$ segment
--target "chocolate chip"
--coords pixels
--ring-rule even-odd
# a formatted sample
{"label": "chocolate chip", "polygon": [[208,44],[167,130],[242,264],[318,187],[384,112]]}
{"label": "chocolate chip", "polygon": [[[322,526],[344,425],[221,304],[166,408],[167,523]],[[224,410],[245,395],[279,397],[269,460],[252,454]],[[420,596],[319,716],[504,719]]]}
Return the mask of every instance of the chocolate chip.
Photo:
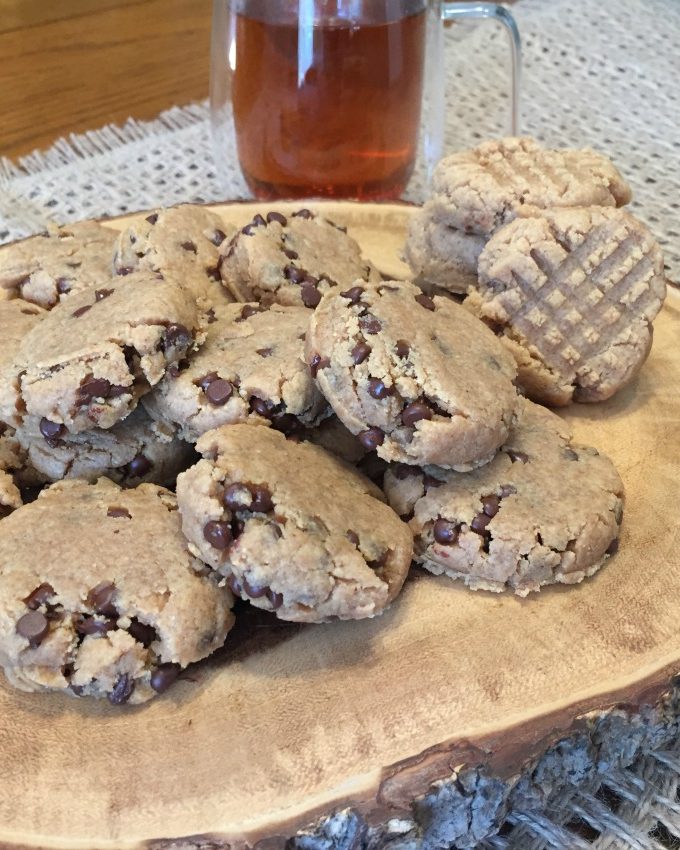
{"label": "chocolate chip", "polygon": [[420,294],[415,296],[415,300],[422,306],[426,309],[430,311],[435,311],[435,306],[434,302],[431,298],[424,294]]}
{"label": "chocolate chip", "polygon": [[55,595],[55,589],[48,583],[42,583],[32,591],[23,601],[26,606],[31,610],[35,610],[45,603]]}
{"label": "chocolate chip", "polygon": [[164,334],[163,341],[163,349],[166,350],[169,348],[176,347],[186,348],[190,343],[192,339],[191,334],[187,328],[181,324],[170,324],[167,328]]}
{"label": "chocolate chip", "polygon": [[158,693],[164,693],[177,679],[181,671],[180,665],[173,663],[165,663],[160,665],[151,673],[150,680],[150,687]]}
{"label": "chocolate chip", "polygon": [[286,265],[283,270],[284,277],[293,283],[300,284],[304,281],[307,275],[306,270],[290,265]]}
{"label": "chocolate chip", "polygon": [[256,353],[260,356],[264,358],[270,357],[273,352],[273,348],[270,347],[266,348],[256,349]]}
{"label": "chocolate chip", "polygon": [[126,673],[120,675],[116,680],[112,690],[108,695],[109,702],[115,705],[125,704],[128,701],[134,690],[135,686],[135,681]]}
{"label": "chocolate chip", "polygon": [[200,387],[203,392],[205,392],[210,383],[218,379],[218,375],[217,372],[213,371],[197,379],[193,382],[195,385]]}
{"label": "chocolate chip", "polygon": [[503,451],[508,455],[512,463],[519,462],[526,464],[529,460],[529,456],[525,452],[517,450],[511,448],[507,448]]}
{"label": "chocolate chip", "polygon": [[131,519],[131,515],[129,511],[124,507],[109,507],[107,511],[107,517],[114,518],[122,518]]}
{"label": "chocolate chip", "polygon": [[89,591],[86,601],[94,610],[98,614],[109,617],[114,617],[118,616],[117,609],[113,603],[113,599],[116,593],[116,587],[111,581],[102,581]]}
{"label": "chocolate chip", "polygon": [[381,322],[374,316],[368,314],[359,318],[359,324],[364,332],[373,335],[379,333],[382,328]]}
{"label": "chocolate chip", "polygon": [[283,252],[288,259],[293,260],[299,259],[299,255],[295,250],[291,249],[284,249]]}
{"label": "chocolate chip", "polygon": [[611,542],[605,552],[605,554],[609,555],[613,555],[617,553],[619,548],[619,537],[615,537]]}
{"label": "chocolate chip", "polygon": [[311,219],[315,218],[315,214],[310,210],[306,208],[304,208],[292,213],[293,217],[299,217],[305,219]]}
{"label": "chocolate chip", "polygon": [[499,497],[493,494],[482,497],[483,513],[490,518],[493,518],[498,512],[500,505],[500,501]]}
{"label": "chocolate chip", "polygon": [[274,414],[274,408],[275,406],[271,401],[267,401],[253,395],[250,399],[250,407],[251,411],[267,419],[271,420]]}
{"label": "chocolate chip", "polygon": [[410,344],[406,341],[402,339],[398,339],[395,345],[395,349],[396,353],[399,358],[404,359],[408,357],[410,353]]}
{"label": "chocolate chip", "polygon": [[352,360],[355,365],[359,365],[360,363],[364,362],[371,352],[371,348],[365,341],[360,341],[353,347],[351,354]]}
{"label": "chocolate chip", "polygon": [[367,566],[376,571],[382,569],[386,565],[388,558],[389,554],[389,550],[385,550],[377,559],[370,560],[366,560]]}
{"label": "chocolate chip", "polygon": [[428,405],[421,401],[416,401],[407,405],[402,412],[401,417],[402,421],[405,426],[413,426],[417,421],[426,420],[431,420],[433,416],[433,412]]}
{"label": "chocolate chip", "polygon": [[371,396],[377,400],[381,400],[393,394],[394,392],[394,386],[386,386],[382,380],[375,378],[371,378],[368,383],[368,391]]}
{"label": "chocolate chip", "polygon": [[291,436],[304,430],[304,427],[297,417],[289,413],[279,413],[274,416],[272,420],[274,428],[287,436]]}
{"label": "chocolate chip", "polygon": [[354,286],[347,290],[339,293],[341,297],[349,299],[351,304],[356,304],[360,301],[361,297],[365,290],[364,287],[358,286]]}
{"label": "chocolate chip", "polygon": [[231,511],[249,510],[252,504],[252,493],[250,489],[246,484],[240,483],[234,483],[225,488],[222,499],[224,505]]}
{"label": "chocolate chip", "polygon": [[117,267],[116,269],[116,273],[120,276],[125,276],[131,274],[135,270],[131,267]]}
{"label": "chocolate chip", "polygon": [[110,296],[114,291],[114,289],[108,289],[102,288],[104,289],[99,289],[94,291],[95,297],[95,301],[98,302]]}
{"label": "chocolate chip", "polygon": [[109,631],[117,629],[116,621],[113,619],[97,619],[96,617],[85,615],[78,615],[74,620],[74,627],[77,633],[84,636],[99,635],[105,634]]}
{"label": "chocolate chip", "polygon": [[131,388],[128,386],[112,385],[108,393],[108,399],[119,397],[125,394],[131,394]]}
{"label": "chocolate chip", "polygon": [[217,406],[223,406],[233,394],[233,385],[228,381],[222,378],[218,378],[208,383],[204,391],[207,398],[212,405]]}
{"label": "chocolate chip", "polygon": [[254,216],[251,223],[255,226],[258,227],[262,226],[266,226],[266,219],[259,213]]}
{"label": "chocolate chip", "polygon": [[271,588],[267,589],[266,597],[269,602],[274,610],[278,610],[283,604],[283,594],[274,592]]}
{"label": "chocolate chip", "polygon": [[260,306],[256,306],[248,304],[241,309],[240,319],[235,320],[240,321],[246,320],[257,313],[264,312]]}
{"label": "chocolate chip", "polygon": [[189,240],[182,243],[181,246],[184,250],[192,253],[197,254],[197,246],[193,241]]}
{"label": "chocolate chip", "polygon": [[459,525],[440,517],[435,522],[433,528],[433,534],[435,541],[441,545],[450,546],[456,544],[459,534]]}
{"label": "chocolate chip", "polygon": [[570,461],[579,461],[579,455],[572,449],[566,446],[563,451],[564,458]]}
{"label": "chocolate chip", "polygon": [[276,222],[280,224],[285,227],[287,224],[287,220],[285,216],[278,212],[274,211],[272,212],[268,212],[266,217],[266,221],[269,225],[269,223]]}
{"label": "chocolate chip", "polygon": [[242,581],[243,590],[248,597],[256,599],[266,596],[269,589],[266,585],[262,586],[250,583],[245,576]]}
{"label": "chocolate chip", "polygon": [[76,405],[83,406],[90,404],[96,398],[107,398],[110,392],[111,386],[110,382],[104,378],[91,378],[85,380],[80,386],[76,395]]}
{"label": "chocolate chip", "polygon": [[372,427],[357,434],[358,439],[367,450],[371,451],[383,444],[385,436],[384,432],[379,427]]}
{"label": "chocolate chip", "polygon": [[56,287],[57,293],[61,295],[66,294],[71,291],[71,283],[68,279],[64,278],[58,278],[56,281]]}
{"label": "chocolate chip", "polygon": [[356,547],[358,547],[360,542],[359,537],[353,530],[347,530],[346,535],[347,539]]}
{"label": "chocolate chip", "polygon": [[323,357],[318,353],[313,354],[309,364],[312,377],[316,378],[319,370],[330,366],[330,359]]}
{"label": "chocolate chip", "polygon": [[266,513],[273,510],[274,505],[273,504],[271,492],[266,486],[257,484],[259,485],[249,485],[253,498],[250,509],[255,512],[259,512]]}
{"label": "chocolate chip", "polygon": [[470,529],[474,532],[480,535],[485,535],[489,533],[485,529],[490,522],[492,517],[484,513],[478,513],[473,519],[470,524]]}
{"label": "chocolate chip", "polygon": [[64,425],[59,423],[56,423],[44,417],[40,420],[39,427],[40,432],[48,443],[53,444],[51,441],[55,441],[65,433],[66,429]]}
{"label": "chocolate chip", "polygon": [[148,648],[152,643],[158,639],[157,633],[154,627],[144,623],[133,617],[126,631],[139,643]]}
{"label": "chocolate chip", "polygon": [[158,213],[153,213],[151,214],[145,218],[146,221],[152,225],[153,225],[157,222],[158,218]]}
{"label": "chocolate chip", "polygon": [[78,318],[82,316],[90,310],[92,305],[84,305],[72,312],[71,316]]}
{"label": "chocolate chip", "polygon": [[314,308],[319,304],[322,296],[321,294],[314,284],[305,281],[301,288],[301,299],[305,307]]}
{"label": "chocolate chip", "polygon": [[126,469],[127,477],[132,478],[141,477],[148,473],[152,468],[153,465],[149,459],[140,453],[131,460]]}
{"label": "chocolate chip", "polygon": [[228,523],[217,521],[209,521],[204,525],[203,533],[205,540],[213,547],[219,550],[224,550],[228,547],[232,540],[231,530]]}
{"label": "chocolate chip", "polygon": [[226,234],[220,229],[216,228],[213,232],[209,239],[210,242],[217,247],[218,247],[223,243],[226,238]]}
{"label": "chocolate chip", "polygon": [[49,622],[46,616],[38,610],[31,610],[20,618],[16,625],[16,632],[22,637],[28,640],[30,647],[38,647],[49,632]]}

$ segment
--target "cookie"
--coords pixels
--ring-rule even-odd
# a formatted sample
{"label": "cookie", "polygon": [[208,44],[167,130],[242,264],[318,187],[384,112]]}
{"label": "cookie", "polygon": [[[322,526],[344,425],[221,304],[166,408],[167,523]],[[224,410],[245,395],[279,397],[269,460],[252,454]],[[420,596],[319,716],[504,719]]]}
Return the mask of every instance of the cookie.
{"label": "cookie", "polygon": [[97,427],[109,428],[129,414],[137,404],[138,398],[161,379],[166,369],[183,358],[199,334],[197,308],[193,299],[177,285],[147,272],[138,272],[127,277],[111,280],[105,287],[73,295],[55,308],[25,336],[12,366],[13,386],[22,397],[14,402],[24,406],[29,414],[47,421],[52,437],[60,437],[63,429],[76,433]]}
{"label": "cookie", "polygon": [[495,458],[486,466],[464,475],[432,467],[420,469],[403,465],[389,468],[385,477],[385,490],[391,505],[409,524],[415,539],[415,560],[434,573],[461,580],[470,588],[496,591],[511,590],[521,597],[552,583],[574,584],[595,573],[617,549],[623,510],[623,484],[611,461],[592,447],[572,444],[568,426],[554,413],[526,401],[523,418]]}
{"label": "cookie", "polygon": [[0,522],[0,662],[11,685],[26,691],[57,690],[81,696],[105,697],[114,704],[145,702],[171,685],[183,668],[220,648],[233,622],[231,593],[201,571],[202,565],[191,555],[181,532],[175,497],[168,491],[148,483],[126,491],[104,478],[94,485],[81,481],[60,482],[43,491],[35,502],[18,509]]}
{"label": "cookie", "polygon": [[590,208],[545,211],[532,218],[518,218],[495,233],[480,256],[478,289],[470,294],[464,305],[494,328],[517,362],[520,386],[532,399],[554,405],[563,405],[571,401],[594,402],[607,399],[633,379],[647,357],[652,343],[652,322],[666,297],[662,251],[646,227],[622,209]]}
{"label": "cookie", "polygon": [[423,209],[411,218],[405,250],[405,257],[414,275],[414,281],[420,288],[429,293],[438,288],[454,293],[465,294],[470,287],[475,287],[477,282],[477,264],[479,256],[486,242],[486,238],[475,234],[468,234],[433,218],[431,204],[426,204]]}
{"label": "cookie", "polygon": [[177,494],[183,530],[194,553],[224,577],[235,594],[256,606],[276,613],[280,619],[302,622],[321,622],[331,619],[358,619],[378,615],[394,600],[404,581],[410,564],[412,544],[409,528],[381,501],[381,491],[349,467],[314,445],[289,441],[273,429],[240,424],[205,433],[196,445],[205,458],[177,478]]}
{"label": "cookie", "polygon": [[513,360],[485,326],[452,300],[438,296],[430,298],[409,282],[390,281],[363,286],[361,280],[347,290],[336,290],[326,295],[312,317],[306,343],[306,358],[321,390],[347,428],[370,450],[375,449],[382,459],[415,464],[430,463],[466,470],[489,460],[506,438],[513,421],[519,398],[512,382],[516,372]]}
{"label": "cookie", "polygon": [[126,487],[149,482],[173,487],[177,475],[195,459],[192,447],[178,437],[175,430],[167,425],[153,421],[140,405],[127,418],[108,429],[95,429],[74,434],[65,431],[56,437],[50,436],[52,429],[36,417],[27,416],[16,432],[16,438],[25,453],[29,465],[43,481],[50,482],[68,478],[79,478],[93,482],[103,475]]}
{"label": "cookie", "polygon": [[183,439],[195,442],[202,433],[225,424],[248,421],[257,424],[268,424],[289,434],[315,424],[327,413],[327,403],[317,388],[304,360],[304,337],[309,323],[309,312],[303,308],[274,305],[267,311],[259,305],[236,303],[214,308],[205,343],[195,355],[169,371],[153,392],[143,401],[153,419],[177,426]]}
{"label": "cookie", "polygon": [[17,487],[11,474],[0,468],[0,520],[23,504],[21,494],[19,488]]}
{"label": "cookie", "polygon": [[99,285],[100,279],[110,277],[114,243],[116,239],[116,232],[93,221],[84,221],[59,228],[0,248],[0,289],[49,309],[68,296]]}
{"label": "cookie", "polygon": [[185,204],[174,207],[155,210],[120,233],[116,246],[114,261],[114,268],[117,274],[126,275],[138,270],[158,271],[168,278],[174,278],[192,294],[202,308],[209,308],[227,301],[233,300],[222,285],[218,266],[220,261],[219,246],[236,231],[233,227],[226,225],[218,215],[200,205]]}
{"label": "cookie", "polygon": [[14,360],[18,353],[24,338],[32,328],[42,320],[47,314],[42,308],[22,299],[17,298],[10,300],[0,300],[0,325],[1,333],[0,356],[0,423],[15,426],[21,421],[21,406],[18,396],[18,378],[13,366]]}
{"label": "cookie", "polygon": [[578,150],[566,149],[552,150],[542,148],[534,139],[526,137],[511,137],[482,143],[478,147],[456,153],[444,158],[435,169],[431,204],[435,217],[440,221],[467,233],[489,235],[500,226],[514,218],[525,205],[539,208],[587,206],[619,207],[631,200],[631,189],[608,158],[589,149]]}
{"label": "cookie", "polygon": [[270,212],[264,217],[259,214],[230,241],[223,244],[221,270],[223,282],[238,302],[258,301],[264,305],[275,303],[313,308],[317,306],[323,293],[336,286],[346,286],[358,278],[369,280],[379,279],[379,275],[368,261],[363,258],[358,244],[344,229],[304,208],[287,217],[275,211]]}

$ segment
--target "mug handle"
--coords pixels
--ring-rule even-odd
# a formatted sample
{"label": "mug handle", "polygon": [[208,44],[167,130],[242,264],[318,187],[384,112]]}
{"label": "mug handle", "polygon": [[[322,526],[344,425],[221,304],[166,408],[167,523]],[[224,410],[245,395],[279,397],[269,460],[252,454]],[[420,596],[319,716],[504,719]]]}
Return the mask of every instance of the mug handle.
{"label": "mug handle", "polygon": [[520,89],[521,67],[521,41],[519,31],[513,15],[504,7],[496,3],[488,2],[454,2],[441,2],[441,18],[444,22],[462,18],[490,19],[500,22],[505,28],[508,35],[511,53],[512,73],[511,112],[511,133],[514,137],[519,134],[520,118]]}

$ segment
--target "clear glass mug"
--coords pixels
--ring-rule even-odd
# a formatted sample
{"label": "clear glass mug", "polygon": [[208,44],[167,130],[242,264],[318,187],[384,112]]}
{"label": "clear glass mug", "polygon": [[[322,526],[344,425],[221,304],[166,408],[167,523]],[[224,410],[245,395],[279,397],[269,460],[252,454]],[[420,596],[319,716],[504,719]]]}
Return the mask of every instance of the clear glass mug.
{"label": "clear glass mug", "polygon": [[233,132],[241,170],[253,195],[263,199],[314,197],[389,199],[402,195],[420,153],[428,179],[443,150],[445,107],[444,43],[442,22],[465,17],[494,19],[504,25],[509,35],[512,63],[511,132],[517,133],[521,52],[518,29],[509,11],[495,3],[447,2],[440,0],[214,0],[211,66],[211,119],[217,166],[233,151]]}

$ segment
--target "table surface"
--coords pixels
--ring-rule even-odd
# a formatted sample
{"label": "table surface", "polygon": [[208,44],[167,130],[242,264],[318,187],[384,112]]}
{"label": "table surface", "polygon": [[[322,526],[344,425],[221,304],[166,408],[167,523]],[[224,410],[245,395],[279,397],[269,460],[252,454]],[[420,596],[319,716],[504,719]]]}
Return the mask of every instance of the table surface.
{"label": "table surface", "polygon": [[208,96],[211,0],[60,0],[57,4],[48,0],[0,0],[0,155],[12,157],[48,147],[57,137],[96,128],[110,122],[120,123],[130,116],[146,120],[175,104],[185,104]]}

